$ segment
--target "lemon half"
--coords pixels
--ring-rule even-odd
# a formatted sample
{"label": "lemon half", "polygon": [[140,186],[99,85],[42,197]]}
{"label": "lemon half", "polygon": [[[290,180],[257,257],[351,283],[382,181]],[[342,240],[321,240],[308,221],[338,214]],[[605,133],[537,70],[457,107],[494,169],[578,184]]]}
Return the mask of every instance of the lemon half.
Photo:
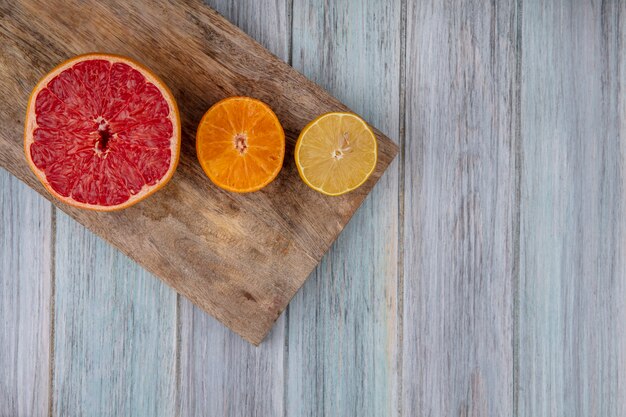
{"label": "lemon half", "polygon": [[295,161],[302,180],[310,187],[324,194],[331,196],[338,196],[356,189],[366,181],[375,169],[377,162],[378,147],[376,138],[372,130],[363,119],[352,113],[333,112],[321,115],[308,124],[301,132],[295,147]]}

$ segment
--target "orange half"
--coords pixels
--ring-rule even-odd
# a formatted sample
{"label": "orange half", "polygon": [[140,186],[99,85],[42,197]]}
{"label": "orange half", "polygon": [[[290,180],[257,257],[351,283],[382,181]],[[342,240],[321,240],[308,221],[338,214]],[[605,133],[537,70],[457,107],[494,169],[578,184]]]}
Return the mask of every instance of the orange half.
{"label": "orange half", "polygon": [[206,112],[199,124],[196,137],[197,156],[203,170],[215,185],[229,191],[241,193],[258,191],[274,180],[282,168],[285,150],[285,138],[284,131],[277,117],[268,105],[256,99],[245,97],[231,97],[219,101]]}

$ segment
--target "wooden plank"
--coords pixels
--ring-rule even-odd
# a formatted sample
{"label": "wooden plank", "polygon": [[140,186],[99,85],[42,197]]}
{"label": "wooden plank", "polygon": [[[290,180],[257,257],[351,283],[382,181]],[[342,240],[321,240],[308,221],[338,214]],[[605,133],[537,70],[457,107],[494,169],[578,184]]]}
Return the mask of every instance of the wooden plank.
{"label": "wooden plank", "polygon": [[260,346],[256,347],[246,342],[222,326],[207,314],[192,306],[187,300],[181,302],[181,334],[180,385],[179,416],[204,416],[208,413],[223,416],[283,416],[283,404],[284,376],[283,369],[284,331],[284,318],[279,319],[273,330]]}
{"label": "wooden plank", "polygon": [[626,3],[622,2],[562,1],[550,2],[523,1],[523,40],[521,110],[522,118],[522,149],[519,332],[519,384],[517,388],[519,416],[565,415],[570,416],[626,416],[626,333],[623,326],[626,321],[626,264],[624,260],[626,253],[626,167],[624,157],[626,153],[626,52]]}
{"label": "wooden plank", "polygon": [[[371,178],[358,190],[341,197],[327,197],[310,189],[300,179],[291,156],[298,133],[315,116],[331,110],[346,110],[345,106],[276,57],[209,8],[196,1],[160,4],[157,8],[147,0],[138,2],[89,0],[72,4],[59,0],[50,0],[44,8],[35,0],[3,3],[0,15],[0,36],[4,49],[0,62],[0,119],[4,127],[0,135],[0,164],[40,192],[45,192],[24,163],[22,144],[23,111],[30,90],[42,74],[64,58],[95,49],[130,55],[154,69],[172,89],[182,110],[183,148],[177,172],[167,187],[144,202],[123,211],[107,214],[95,213],[63,206],[62,209],[164,280],[185,296],[252,343],[259,343],[382,174],[397,152],[397,146],[378,131],[379,163]],[[225,192],[212,185],[197,163],[193,138],[198,121],[207,108],[219,99],[232,95],[251,95],[266,101],[275,110],[285,129],[287,137],[287,153],[284,167],[277,179],[261,192],[241,195]]]}
{"label": "wooden plank", "polygon": [[[340,416],[397,416],[398,392],[397,388],[398,326],[397,298],[398,232],[398,164],[394,163],[311,277],[288,308],[287,416],[335,415]],[[293,66],[330,91],[395,140],[399,138],[400,74],[400,2],[363,1],[356,7],[352,1],[309,1],[295,0],[293,15]]]}
{"label": "wooden plank", "polygon": [[51,206],[48,202],[4,170],[0,170],[0,256],[0,416],[48,416],[49,403],[50,341],[51,260]]}
{"label": "wooden plank", "polygon": [[176,294],[164,284],[59,210],[57,215],[56,258],[55,339],[53,394],[53,415],[61,417],[72,415],[174,415],[176,383]]}
{"label": "wooden plank", "polygon": [[[271,333],[260,346],[254,347],[221,325],[187,300],[180,299],[180,364],[179,415],[183,417],[212,415],[229,416],[283,416],[284,375],[283,371],[284,333],[284,315],[279,318]],[[288,60],[290,35],[290,7],[286,1],[267,0],[252,2],[238,2],[226,0],[208,1],[208,3],[232,22],[243,29],[281,59]]]}
{"label": "wooden plank", "polygon": [[513,415],[513,290],[516,177],[515,170],[516,144],[516,57],[517,39],[515,2],[483,2],[461,1],[452,7],[442,2],[409,0],[407,6],[406,72],[405,213],[403,352],[402,383],[404,416],[498,416]]}
{"label": "wooden plank", "polygon": [[288,63],[290,59],[291,27],[291,11],[292,7],[289,0],[263,0],[252,2],[242,2],[234,0],[204,0],[204,4],[214,9],[230,22],[238,27],[249,36],[283,61]]}

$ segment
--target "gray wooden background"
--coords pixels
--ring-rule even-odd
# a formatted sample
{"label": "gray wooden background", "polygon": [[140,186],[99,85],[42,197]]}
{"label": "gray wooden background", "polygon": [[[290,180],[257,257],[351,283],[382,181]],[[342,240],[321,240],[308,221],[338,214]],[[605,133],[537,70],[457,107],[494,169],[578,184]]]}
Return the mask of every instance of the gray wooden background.
{"label": "gray wooden background", "polygon": [[555,0],[478,1],[402,0],[211,0],[207,3],[287,62],[330,91],[398,143],[403,151],[259,348],[252,347],[69,218],[3,170],[0,175],[0,416],[431,416],[575,416],[626,417],[626,1]]}

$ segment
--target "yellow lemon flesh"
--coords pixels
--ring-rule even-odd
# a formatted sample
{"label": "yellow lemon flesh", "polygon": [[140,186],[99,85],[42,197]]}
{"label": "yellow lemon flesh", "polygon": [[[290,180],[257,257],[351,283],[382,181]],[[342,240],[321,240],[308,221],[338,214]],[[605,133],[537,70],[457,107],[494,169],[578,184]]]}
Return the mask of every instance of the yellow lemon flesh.
{"label": "yellow lemon flesh", "polygon": [[302,130],[295,147],[295,161],[302,180],[310,187],[326,195],[335,196],[344,194],[357,188],[367,180],[376,167],[377,161],[377,143],[374,133],[364,120],[351,113],[332,112],[322,115],[311,122]]}

